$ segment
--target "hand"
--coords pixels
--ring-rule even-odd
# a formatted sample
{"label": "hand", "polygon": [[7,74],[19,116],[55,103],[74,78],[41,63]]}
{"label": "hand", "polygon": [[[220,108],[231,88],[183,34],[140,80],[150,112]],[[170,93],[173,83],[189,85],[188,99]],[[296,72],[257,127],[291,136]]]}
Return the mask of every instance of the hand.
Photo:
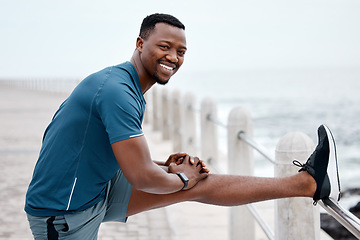
{"label": "hand", "polygon": [[189,181],[187,188],[183,190],[187,190],[193,187],[201,180],[205,179],[208,175],[209,170],[203,168],[203,162],[197,157],[191,157],[187,154],[183,159],[181,164],[178,165],[173,162],[170,163],[169,168],[169,173],[173,173],[182,172],[188,177]]}
{"label": "hand", "polygon": [[[177,165],[179,165],[183,163],[185,155],[186,156],[188,155],[185,153],[176,153],[171,155],[170,155],[168,159],[165,163],[164,166],[168,166],[172,163],[174,163]],[[202,168],[202,170],[200,171],[208,173],[210,172],[210,170],[206,168],[206,163],[205,165],[204,161],[203,161],[196,157],[200,161],[196,164],[201,164]],[[193,166],[195,163],[194,157],[191,157],[190,155],[190,162]]]}
{"label": "hand", "polygon": [[170,155],[168,159],[165,163],[164,165],[167,166],[171,165],[169,164],[171,163],[175,163],[177,165],[182,164],[184,157],[188,154],[184,153],[176,153],[171,155]]}

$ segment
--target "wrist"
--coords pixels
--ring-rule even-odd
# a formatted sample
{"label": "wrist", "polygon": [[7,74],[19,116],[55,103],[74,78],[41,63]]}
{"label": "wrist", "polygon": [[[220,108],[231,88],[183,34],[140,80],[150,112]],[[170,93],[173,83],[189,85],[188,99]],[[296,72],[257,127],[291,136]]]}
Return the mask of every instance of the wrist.
{"label": "wrist", "polygon": [[187,188],[189,181],[189,180],[185,174],[181,172],[180,173],[176,173],[179,178],[180,178],[184,185],[182,189],[180,190],[185,190]]}

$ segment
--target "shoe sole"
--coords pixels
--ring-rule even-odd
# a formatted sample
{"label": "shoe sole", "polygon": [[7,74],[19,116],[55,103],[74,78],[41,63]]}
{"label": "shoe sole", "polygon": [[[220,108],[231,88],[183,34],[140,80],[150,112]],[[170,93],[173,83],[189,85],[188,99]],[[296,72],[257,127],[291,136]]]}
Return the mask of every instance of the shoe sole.
{"label": "shoe sole", "polygon": [[338,166],[336,152],[336,148],[334,138],[330,130],[327,126],[323,125],[326,131],[328,137],[329,145],[329,158],[327,170],[327,174],[330,182],[330,191],[329,198],[336,201],[336,202],[340,200],[340,183],[338,171]]}

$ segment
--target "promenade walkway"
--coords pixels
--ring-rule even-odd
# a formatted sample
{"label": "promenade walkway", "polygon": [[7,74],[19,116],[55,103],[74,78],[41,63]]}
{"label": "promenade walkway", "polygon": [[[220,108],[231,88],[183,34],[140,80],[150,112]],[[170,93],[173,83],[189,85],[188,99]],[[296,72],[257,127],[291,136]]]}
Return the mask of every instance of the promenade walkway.
{"label": "promenade walkway", "polygon": [[[61,102],[66,98],[67,94],[53,93],[5,86],[0,84],[0,209],[0,239],[6,239],[19,240],[32,239],[25,213],[23,209],[26,190],[31,177],[41,144],[42,134]],[[127,240],[196,240],[200,239],[215,240],[228,240],[228,226],[227,208],[194,203],[181,203],[175,205],[138,214],[129,218],[127,224],[117,223],[105,223],[101,225],[99,236],[100,240],[122,239]],[[170,142],[161,140],[161,133],[152,131],[150,125],[145,125],[144,129],[153,159],[165,160],[172,151],[172,146]],[[272,227],[273,221],[273,201],[269,201],[255,205]],[[266,239],[260,228],[256,225],[256,240]]]}

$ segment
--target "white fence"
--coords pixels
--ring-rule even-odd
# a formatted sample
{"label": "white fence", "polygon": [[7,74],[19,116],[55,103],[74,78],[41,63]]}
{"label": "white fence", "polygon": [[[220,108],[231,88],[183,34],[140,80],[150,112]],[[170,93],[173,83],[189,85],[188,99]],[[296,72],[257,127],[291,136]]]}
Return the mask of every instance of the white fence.
{"label": "white fence", "polygon": [[[250,114],[246,109],[238,107],[231,110],[226,125],[218,120],[216,102],[210,98],[202,99],[198,107],[193,94],[188,93],[181,96],[179,91],[175,90],[170,94],[166,88],[155,87],[147,93],[147,110],[145,119],[146,123],[152,124],[153,129],[162,131],[164,139],[172,139],[175,152],[197,153],[201,159],[209,163],[217,172],[242,175],[253,175],[254,167],[254,148],[246,142],[251,140],[253,133],[252,120]],[[311,198],[289,198],[276,200],[275,213],[275,231],[271,230],[252,205],[232,207],[230,213],[229,235],[231,239],[255,239],[255,220],[259,223],[269,239],[320,239],[320,216],[318,207],[313,207]],[[305,162],[314,149],[315,145],[311,139],[303,133],[296,132],[287,134],[281,139],[276,147],[275,160],[271,160],[274,164],[275,176],[280,177],[294,174],[298,169],[290,165],[293,159]],[[219,152],[218,133],[218,127],[226,128],[227,136],[227,157]],[[228,165],[227,172],[221,164],[220,156],[228,158]],[[200,131],[196,128],[200,126]],[[197,136],[198,131],[200,136]]]}
{"label": "white fence", "polygon": [[9,86],[26,88],[35,90],[39,90],[55,92],[69,92],[79,83],[79,79],[50,79],[44,78],[42,79],[29,79],[25,80],[19,79],[10,79],[8,80],[0,79],[0,83]]}

